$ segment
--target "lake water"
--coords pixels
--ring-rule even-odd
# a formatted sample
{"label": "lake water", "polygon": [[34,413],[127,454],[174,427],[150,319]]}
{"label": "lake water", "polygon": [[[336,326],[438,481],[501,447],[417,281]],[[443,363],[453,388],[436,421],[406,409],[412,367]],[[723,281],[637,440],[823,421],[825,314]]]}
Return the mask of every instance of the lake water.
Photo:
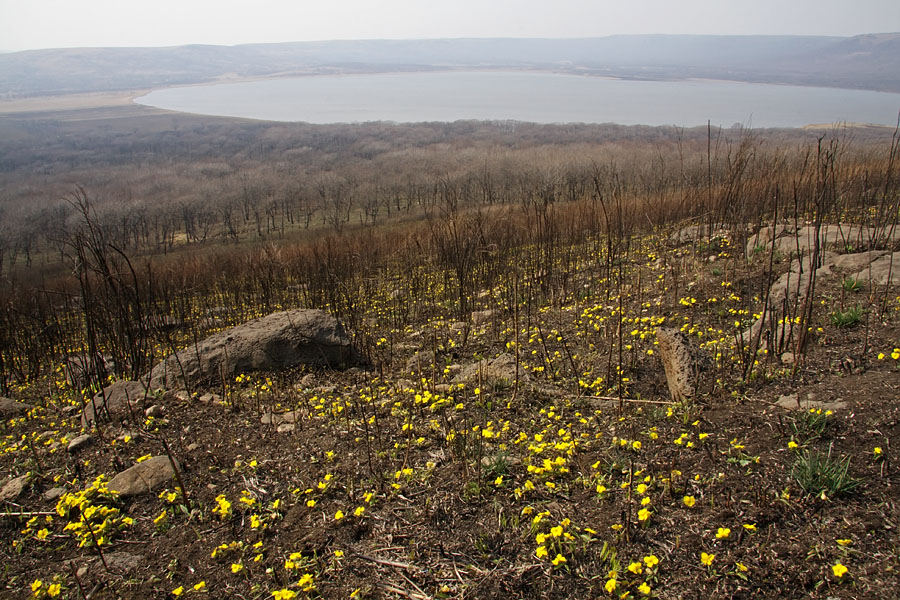
{"label": "lake water", "polygon": [[738,122],[753,127],[795,127],[811,124],[846,122],[895,125],[900,107],[900,94],[868,91],[699,80],[679,81],[639,81],[534,72],[432,72],[313,76],[155,90],[137,99],[137,103],[180,112],[281,121],[320,123],[383,121],[405,122],[475,120],[513,120],[543,123],[567,123],[572,122],[694,126],[708,123],[728,127]]}

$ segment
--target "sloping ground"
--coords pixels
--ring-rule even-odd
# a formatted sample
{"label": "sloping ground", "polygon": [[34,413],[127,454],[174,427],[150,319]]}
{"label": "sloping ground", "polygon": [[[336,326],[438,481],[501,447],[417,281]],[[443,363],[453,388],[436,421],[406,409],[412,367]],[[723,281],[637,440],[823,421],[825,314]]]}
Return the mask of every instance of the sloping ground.
{"label": "sloping ground", "polygon": [[[820,279],[810,345],[795,356],[761,350],[747,379],[737,351],[728,346],[752,320],[732,299],[761,277],[762,262],[706,244],[670,247],[663,262],[646,243],[631,260],[649,286],[629,294],[622,379],[608,380],[604,331],[614,324],[615,299],[590,298],[540,309],[540,322],[518,323],[508,309],[461,324],[437,319],[390,333],[395,339],[378,347],[378,370],[300,370],[245,375],[193,395],[172,391],[137,400],[123,424],[104,424],[90,444],[66,449],[79,430],[80,402],[57,380],[23,391],[20,398],[39,407],[6,421],[1,468],[25,485],[10,491],[0,525],[6,576],[3,597],[112,597],[537,598],[616,597],[702,598],[896,598],[900,592],[895,532],[900,523],[893,441],[900,432],[900,297],[893,288],[867,284],[847,290],[838,277]],[[653,334],[658,326],[684,323],[681,329],[716,360],[713,391],[691,402],[671,405]],[[180,470],[151,479],[153,491],[124,499],[108,491],[108,478],[141,463]],[[834,321],[832,315],[858,304],[864,312],[857,322]]]}

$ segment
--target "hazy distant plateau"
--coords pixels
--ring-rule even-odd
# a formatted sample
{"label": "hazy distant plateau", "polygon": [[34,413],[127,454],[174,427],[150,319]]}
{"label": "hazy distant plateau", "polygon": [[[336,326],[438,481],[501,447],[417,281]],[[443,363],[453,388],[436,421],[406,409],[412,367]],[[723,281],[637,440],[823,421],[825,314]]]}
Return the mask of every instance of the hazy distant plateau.
{"label": "hazy distant plateau", "polygon": [[108,91],[141,90],[201,83],[316,74],[407,72],[446,70],[535,70],[639,80],[682,80],[694,78],[900,92],[900,33],[848,37],[794,36],[688,36],[646,35],[575,39],[515,39],[371,40],[213,46],[195,45],[164,48],[85,48],[40,50],[0,54],[0,100],[36,96]]}

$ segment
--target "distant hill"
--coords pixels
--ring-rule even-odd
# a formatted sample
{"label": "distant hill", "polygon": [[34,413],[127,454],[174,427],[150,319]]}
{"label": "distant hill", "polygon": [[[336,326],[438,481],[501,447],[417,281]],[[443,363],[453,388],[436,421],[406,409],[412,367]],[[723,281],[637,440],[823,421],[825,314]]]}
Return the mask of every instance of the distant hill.
{"label": "distant hill", "polygon": [[316,73],[475,68],[551,69],[556,71],[648,79],[674,79],[694,77],[841,87],[900,92],[900,33],[841,37],[789,36],[699,36],[639,35],[576,39],[526,39],[502,38],[417,40],[374,40],[256,44],[233,46],[192,45],[162,48],[84,48],[39,50],[0,54],[0,98],[83,92],[140,89],[238,78]]}

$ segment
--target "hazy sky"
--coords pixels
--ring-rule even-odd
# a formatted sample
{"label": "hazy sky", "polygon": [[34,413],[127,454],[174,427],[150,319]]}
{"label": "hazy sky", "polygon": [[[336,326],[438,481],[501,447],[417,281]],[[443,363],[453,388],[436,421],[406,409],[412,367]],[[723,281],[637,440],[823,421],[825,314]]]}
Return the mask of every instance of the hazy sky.
{"label": "hazy sky", "polygon": [[339,39],[468,37],[583,37],[641,33],[854,35],[860,33],[900,31],[900,0],[437,0],[0,0],[0,50],[85,46],[160,46],[193,43],[224,44]]}

